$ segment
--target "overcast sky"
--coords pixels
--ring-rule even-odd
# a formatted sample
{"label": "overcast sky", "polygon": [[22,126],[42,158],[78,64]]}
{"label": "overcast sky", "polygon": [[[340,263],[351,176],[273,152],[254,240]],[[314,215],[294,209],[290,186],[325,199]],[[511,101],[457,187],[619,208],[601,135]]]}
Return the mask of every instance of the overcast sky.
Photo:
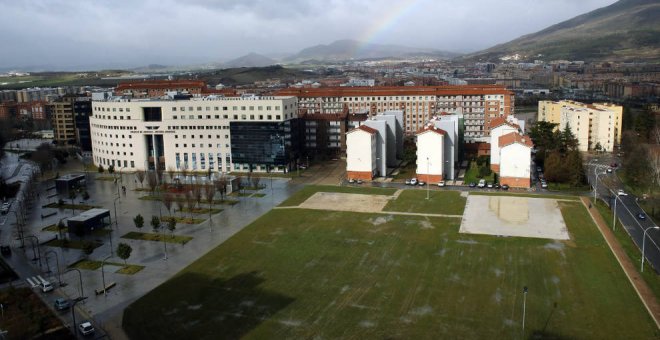
{"label": "overcast sky", "polygon": [[139,66],[156,63],[170,65],[192,64],[227,60],[252,52],[271,56],[297,52],[303,48],[319,44],[327,44],[339,39],[347,39],[430,48],[460,52],[475,51],[531,33],[567,19],[616,2],[610,0],[291,0],[0,0],[0,69],[33,65],[45,65],[58,69],[89,67],[120,67]]}

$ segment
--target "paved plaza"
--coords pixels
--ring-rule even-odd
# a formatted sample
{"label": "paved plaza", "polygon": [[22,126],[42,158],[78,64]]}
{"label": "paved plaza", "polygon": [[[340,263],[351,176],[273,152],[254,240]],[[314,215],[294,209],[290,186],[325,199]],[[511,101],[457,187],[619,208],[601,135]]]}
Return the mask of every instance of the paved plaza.
{"label": "paved plaza", "polygon": [[491,196],[469,195],[459,232],[470,234],[484,234],[489,235],[544,238],[562,240],[571,239],[568,232],[556,199],[503,196]]}

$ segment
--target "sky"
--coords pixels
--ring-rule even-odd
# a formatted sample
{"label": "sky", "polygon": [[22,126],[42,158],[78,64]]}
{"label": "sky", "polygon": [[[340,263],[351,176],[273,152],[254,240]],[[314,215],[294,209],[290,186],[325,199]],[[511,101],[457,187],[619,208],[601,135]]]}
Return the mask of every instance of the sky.
{"label": "sky", "polygon": [[114,67],[134,67],[152,64],[185,65],[225,61],[253,52],[273,57],[296,53],[304,48],[341,39],[352,39],[371,43],[394,44],[458,52],[473,52],[529,34],[578,15],[612,4],[614,0],[323,0],[43,0],[0,0],[0,69],[39,67],[54,70]]}

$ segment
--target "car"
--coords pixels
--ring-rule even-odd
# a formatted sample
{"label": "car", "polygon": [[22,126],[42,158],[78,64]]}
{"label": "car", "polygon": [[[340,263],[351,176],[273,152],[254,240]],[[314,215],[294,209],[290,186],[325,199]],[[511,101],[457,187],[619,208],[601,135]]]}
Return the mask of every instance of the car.
{"label": "car", "polygon": [[541,183],[541,187],[545,189],[549,188],[548,187],[548,185],[546,181],[542,181]]}
{"label": "car", "polygon": [[444,187],[445,185],[445,181],[439,181],[437,184],[438,187]]}
{"label": "car", "polygon": [[427,184],[423,181],[419,181],[418,184],[419,186],[423,186]]}
{"label": "car", "polygon": [[419,181],[415,178],[413,178],[410,180],[410,184],[412,185],[416,185],[418,182]]}
{"label": "car", "polygon": [[641,220],[645,220],[646,219],[646,215],[643,213],[639,213],[637,216],[637,218]]}
{"label": "car", "polygon": [[495,183],[494,186],[495,189],[500,189],[501,187],[499,183]]}
{"label": "car", "polygon": [[53,285],[49,282],[45,280],[41,283],[40,287],[43,293],[45,293],[53,291],[54,289]]}
{"label": "car", "polygon": [[469,185],[469,187],[473,188],[477,186],[478,185],[474,182],[470,182]]}
{"label": "car", "polygon": [[359,179],[356,181],[356,184],[363,184],[363,180]]}
{"label": "car", "polygon": [[406,185],[411,185],[411,179],[406,179],[405,182]]}
{"label": "car", "polygon": [[70,303],[69,300],[63,298],[59,298],[55,300],[54,305],[55,309],[59,311],[68,309],[70,307]]}
{"label": "car", "polygon": [[477,187],[482,188],[484,188],[486,185],[486,181],[484,179],[480,179],[478,184]]}
{"label": "car", "polygon": [[617,195],[620,196],[626,196],[629,194],[625,193],[626,192],[622,189],[620,189],[617,191]]}
{"label": "car", "polygon": [[82,321],[84,322],[80,323],[78,328],[80,333],[84,336],[93,334],[96,331],[90,321]]}
{"label": "car", "polygon": [[0,246],[0,253],[5,256],[10,256],[11,254],[11,250],[10,246],[6,245],[2,245],[4,246]]}
{"label": "car", "polygon": [[489,182],[488,182],[486,186],[488,188],[493,188],[493,183]]}
{"label": "car", "polygon": [[611,163],[610,166],[611,168],[615,168],[619,166],[618,165],[617,163]]}
{"label": "car", "polygon": [[538,172],[542,172],[542,168],[540,166],[536,168],[537,173]]}
{"label": "car", "polygon": [[542,180],[544,179],[544,173],[541,172],[538,174],[538,178]]}
{"label": "car", "polygon": [[608,173],[612,173],[613,171],[613,169],[611,168],[609,168],[605,171]]}
{"label": "car", "polygon": [[355,183],[355,179],[351,179],[353,178],[349,179],[348,182],[352,184],[353,183]]}

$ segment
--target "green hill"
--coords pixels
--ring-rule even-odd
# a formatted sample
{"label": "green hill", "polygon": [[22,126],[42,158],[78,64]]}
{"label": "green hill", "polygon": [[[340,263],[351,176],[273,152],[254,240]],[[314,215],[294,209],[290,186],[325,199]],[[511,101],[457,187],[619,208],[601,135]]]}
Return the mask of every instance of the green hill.
{"label": "green hill", "polygon": [[581,60],[642,61],[658,62],[660,58],[660,2],[656,0],[621,0],[613,4],[576,17],[539,31],[464,57],[471,60],[497,60],[502,57],[518,54],[525,60],[541,59],[548,60],[558,59]]}

